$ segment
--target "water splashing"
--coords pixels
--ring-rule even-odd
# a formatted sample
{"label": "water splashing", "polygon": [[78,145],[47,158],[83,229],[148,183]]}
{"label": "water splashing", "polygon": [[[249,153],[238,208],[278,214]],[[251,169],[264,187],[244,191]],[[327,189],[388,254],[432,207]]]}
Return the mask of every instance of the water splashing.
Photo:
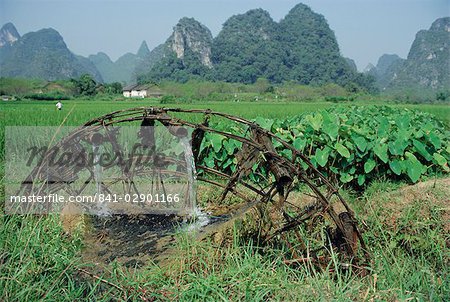
{"label": "water splashing", "polygon": [[[97,144],[93,144],[94,165],[93,170],[95,184],[96,188],[96,193],[98,197],[102,192],[102,171],[103,169],[100,164],[101,153],[100,150],[101,146]],[[110,216],[111,214],[108,207],[108,203],[106,202],[102,202],[102,204],[101,202],[97,208],[96,213],[96,214],[100,216]]]}
{"label": "water splashing", "polygon": [[197,206],[196,193],[196,177],[197,173],[192,148],[190,143],[188,137],[182,137],[180,140],[181,144],[183,145],[188,179],[188,200],[186,204],[186,211],[190,219],[189,220],[190,222],[187,228],[188,231],[193,231],[201,228],[209,223],[209,219],[206,213],[202,212],[200,208]]}
{"label": "water splashing", "polygon": [[182,137],[180,140],[184,150],[184,157],[185,157],[188,186],[188,199],[186,203],[186,208],[187,212],[193,212],[196,207],[196,189],[195,185],[196,179],[196,170],[194,158],[191,146],[189,141],[187,137]]}

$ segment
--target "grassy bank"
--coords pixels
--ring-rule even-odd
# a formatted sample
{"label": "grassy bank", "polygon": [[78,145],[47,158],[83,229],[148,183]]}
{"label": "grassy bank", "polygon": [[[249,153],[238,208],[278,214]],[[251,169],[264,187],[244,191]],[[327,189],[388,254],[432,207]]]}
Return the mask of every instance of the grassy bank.
{"label": "grassy bank", "polygon": [[319,271],[307,263],[298,266],[286,265],[277,250],[263,251],[248,242],[240,242],[237,238],[231,246],[224,248],[209,242],[197,242],[189,239],[189,235],[179,234],[172,261],[164,266],[149,264],[138,270],[126,268],[117,263],[112,263],[104,271],[99,271],[95,263],[87,263],[80,257],[81,237],[65,234],[57,217],[8,216],[2,218],[0,246],[1,253],[0,280],[0,298],[5,301],[63,301],[85,300],[106,301],[116,300],[137,301],[171,300],[190,301],[197,299],[216,301],[259,301],[263,300],[286,301],[316,301],[321,300],[356,301],[417,300],[444,301],[450,296],[449,271],[449,233],[447,201],[450,178],[408,187],[382,182],[374,183],[363,196],[358,197],[350,192],[346,193],[359,218],[365,225],[364,236],[369,245],[372,262],[367,276],[361,277],[337,269],[337,263],[330,261],[327,271]]}

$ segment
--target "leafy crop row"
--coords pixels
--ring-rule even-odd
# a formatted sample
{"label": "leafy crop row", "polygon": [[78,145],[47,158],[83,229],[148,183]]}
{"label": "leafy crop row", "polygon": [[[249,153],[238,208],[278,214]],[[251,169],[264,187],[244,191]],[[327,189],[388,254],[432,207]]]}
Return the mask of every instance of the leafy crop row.
{"label": "leafy crop row", "polygon": [[[431,175],[450,172],[449,166],[450,156],[449,132],[442,123],[427,113],[405,109],[401,109],[384,106],[355,107],[338,107],[309,114],[305,114],[285,120],[278,120],[258,118],[254,121],[291,144],[310,158],[313,164],[329,177],[341,182],[355,186],[362,186],[374,179],[382,176],[397,179],[408,179],[415,183],[424,175]],[[203,160],[203,165],[234,171],[237,162],[235,156],[242,144],[218,135],[208,134],[201,150],[206,155]],[[286,150],[280,143],[274,142],[277,151],[287,157],[292,157],[290,150]],[[232,125],[218,125],[219,127],[231,130]],[[233,129],[243,133],[246,129]]]}

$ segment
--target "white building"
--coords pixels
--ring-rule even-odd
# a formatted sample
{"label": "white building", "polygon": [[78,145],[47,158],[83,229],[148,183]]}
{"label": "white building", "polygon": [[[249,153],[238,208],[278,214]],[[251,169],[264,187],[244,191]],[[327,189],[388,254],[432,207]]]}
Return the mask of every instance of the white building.
{"label": "white building", "polygon": [[127,86],[123,89],[123,96],[129,98],[136,98],[155,97],[160,97],[164,94],[163,93],[158,87],[150,85],[142,85],[135,84]]}

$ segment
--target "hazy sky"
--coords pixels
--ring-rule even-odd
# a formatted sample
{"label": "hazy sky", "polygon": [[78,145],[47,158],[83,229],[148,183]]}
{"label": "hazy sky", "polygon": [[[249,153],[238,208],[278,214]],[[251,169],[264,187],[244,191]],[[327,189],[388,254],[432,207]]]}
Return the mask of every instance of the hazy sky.
{"label": "hazy sky", "polygon": [[388,53],[395,53],[405,58],[417,32],[422,29],[428,29],[433,21],[439,17],[450,16],[450,0],[284,0],[119,0],[0,0],[0,23],[13,22],[21,35],[44,28],[52,27],[60,32],[69,48],[75,53],[86,56],[101,51],[105,52],[114,60],[127,52],[136,52],[142,40],[146,40],[150,49],[165,41],[170,36],[173,27],[182,16],[193,17],[208,27],[216,37],[224,22],[232,15],[242,13],[254,8],[262,8],[268,11],[276,22],[282,19],[297,3],[302,2],[308,5],[316,12],[325,16],[331,28],[335,32],[342,54],[355,60],[359,69],[363,69],[369,62],[376,63],[381,54]]}

